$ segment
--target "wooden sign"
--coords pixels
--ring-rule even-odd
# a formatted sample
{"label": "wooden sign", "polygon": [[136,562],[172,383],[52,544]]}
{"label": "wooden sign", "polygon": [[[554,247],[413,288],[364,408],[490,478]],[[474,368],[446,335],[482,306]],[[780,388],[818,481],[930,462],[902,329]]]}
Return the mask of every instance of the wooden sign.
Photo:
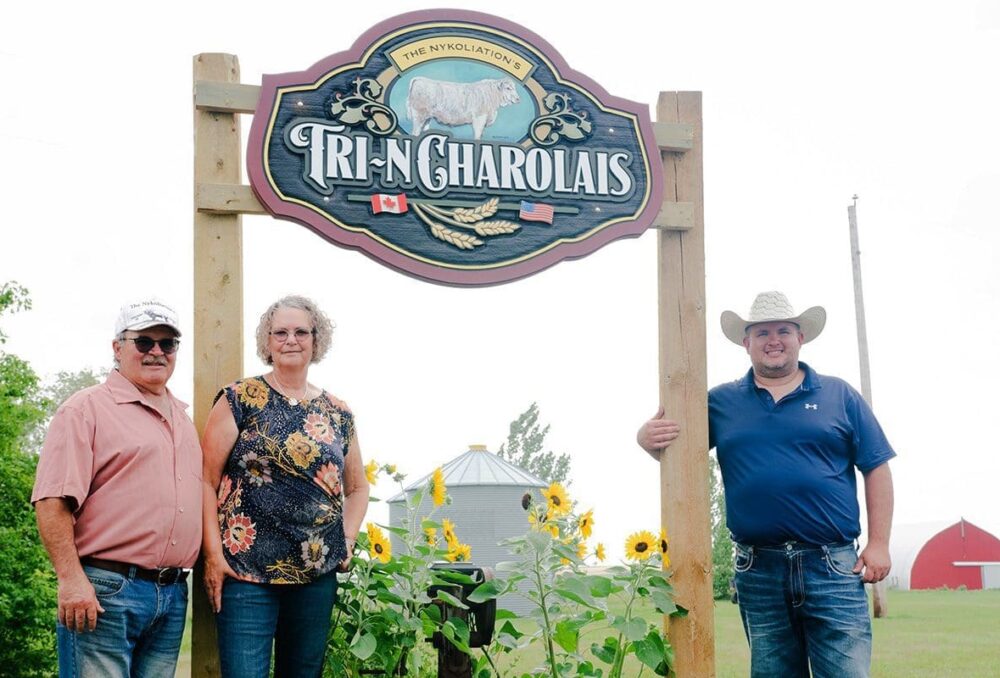
{"label": "wooden sign", "polygon": [[540,37],[503,19],[473,12],[443,10],[408,13],[380,23],[361,37],[350,50],[328,57],[302,72],[265,76],[250,133],[247,167],[252,188],[263,206],[274,216],[298,221],[338,245],[356,249],[387,265],[426,280],[455,285],[488,285],[521,278],[568,258],[582,257],[617,238],[638,235],[651,226],[662,205],[662,165],[646,105],[614,97],[589,78],[570,69],[560,55]]}

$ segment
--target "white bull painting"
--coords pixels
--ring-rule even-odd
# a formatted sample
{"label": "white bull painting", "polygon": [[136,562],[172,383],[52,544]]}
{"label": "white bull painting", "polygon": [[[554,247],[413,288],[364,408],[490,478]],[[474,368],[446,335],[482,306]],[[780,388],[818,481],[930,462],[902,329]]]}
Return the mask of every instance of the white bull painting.
{"label": "white bull painting", "polygon": [[423,77],[414,77],[409,86],[406,105],[408,114],[412,122],[411,134],[417,135],[425,131],[433,119],[444,126],[458,126],[468,124],[472,126],[474,139],[481,139],[484,129],[495,122],[500,108],[512,104],[517,104],[520,100],[514,81],[510,78],[486,79],[468,83],[461,83],[435,80]]}

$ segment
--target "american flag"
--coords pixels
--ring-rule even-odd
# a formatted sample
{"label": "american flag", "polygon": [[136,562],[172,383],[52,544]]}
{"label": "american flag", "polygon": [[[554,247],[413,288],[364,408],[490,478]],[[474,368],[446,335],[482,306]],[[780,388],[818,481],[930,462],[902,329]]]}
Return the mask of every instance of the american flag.
{"label": "american flag", "polygon": [[529,221],[539,221],[552,224],[554,216],[554,209],[552,205],[541,203],[535,203],[522,200],[520,204],[519,219]]}

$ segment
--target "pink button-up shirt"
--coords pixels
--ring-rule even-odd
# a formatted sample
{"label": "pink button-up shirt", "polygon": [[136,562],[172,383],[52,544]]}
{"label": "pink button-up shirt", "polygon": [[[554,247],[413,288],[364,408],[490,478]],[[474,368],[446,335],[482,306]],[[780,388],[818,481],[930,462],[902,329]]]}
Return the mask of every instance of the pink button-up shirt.
{"label": "pink button-up shirt", "polygon": [[201,544],[202,456],[196,429],[185,412],[186,404],[170,395],[173,404],[171,421],[160,414],[133,384],[114,369],[104,383],[78,392],[61,405],[50,425],[38,466],[31,502],[58,496],[69,500],[74,509],[76,546],[80,556],[90,556],[127,563],[146,568],[193,567]]}

